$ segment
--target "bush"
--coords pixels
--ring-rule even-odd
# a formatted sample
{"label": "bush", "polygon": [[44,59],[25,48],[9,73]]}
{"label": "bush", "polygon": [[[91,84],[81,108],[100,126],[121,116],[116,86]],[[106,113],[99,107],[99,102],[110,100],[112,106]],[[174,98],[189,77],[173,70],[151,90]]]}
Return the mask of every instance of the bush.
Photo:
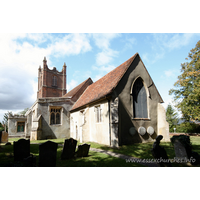
{"label": "bush", "polygon": [[183,122],[185,123],[182,123],[176,126],[176,132],[179,133],[200,133],[200,125],[193,123],[187,122]]}

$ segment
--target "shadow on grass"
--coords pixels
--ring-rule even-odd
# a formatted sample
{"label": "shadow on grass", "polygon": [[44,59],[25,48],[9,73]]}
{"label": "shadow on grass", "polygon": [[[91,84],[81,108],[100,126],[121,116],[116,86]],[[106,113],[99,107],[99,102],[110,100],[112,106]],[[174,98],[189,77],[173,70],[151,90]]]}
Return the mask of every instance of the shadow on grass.
{"label": "shadow on grass", "polygon": [[[63,147],[62,146],[58,146],[57,153],[57,158],[56,167],[138,167],[142,166],[142,165],[135,163],[129,163],[122,159],[113,157],[105,154],[91,151],[89,151],[89,155],[88,157],[78,158],[67,160],[61,160],[61,155]],[[4,146],[1,148],[0,155],[0,166],[3,167],[23,167],[23,163],[21,162],[14,162],[13,145],[11,146]],[[39,156],[39,144],[30,144],[30,153],[36,156],[36,166],[38,166]]]}

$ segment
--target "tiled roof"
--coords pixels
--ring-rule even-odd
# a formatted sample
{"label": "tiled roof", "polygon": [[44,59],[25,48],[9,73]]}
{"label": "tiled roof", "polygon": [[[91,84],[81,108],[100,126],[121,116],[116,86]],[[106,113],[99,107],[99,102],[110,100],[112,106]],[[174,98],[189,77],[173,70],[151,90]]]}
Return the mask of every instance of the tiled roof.
{"label": "tiled roof", "polygon": [[136,54],[119,66],[113,70],[97,81],[89,86],[78,100],[74,105],[71,110],[74,110],[78,108],[93,102],[102,98],[111,93],[113,90],[118,84],[122,77],[125,73],[135,58],[138,54],[137,52]]}
{"label": "tiled roof", "polygon": [[92,83],[93,82],[91,78],[89,78],[83,82],[70,91],[61,97],[68,98],[73,98],[83,87],[87,82],[91,82]]}

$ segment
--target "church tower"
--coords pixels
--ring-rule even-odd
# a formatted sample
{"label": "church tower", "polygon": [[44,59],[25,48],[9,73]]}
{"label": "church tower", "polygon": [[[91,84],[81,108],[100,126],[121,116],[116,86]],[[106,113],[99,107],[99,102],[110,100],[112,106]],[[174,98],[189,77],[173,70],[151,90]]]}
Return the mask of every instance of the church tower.
{"label": "church tower", "polygon": [[61,72],[58,72],[56,68],[54,66],[53,70],[49,69],[47,65],[47,61],[45,56],[44,58],[43,63],[43,67],[42,69],[40,65],[38,71],[38,87],[37,98],[54,97],[61,97],[66,94],[66,64],[64,63],[63,67]]}

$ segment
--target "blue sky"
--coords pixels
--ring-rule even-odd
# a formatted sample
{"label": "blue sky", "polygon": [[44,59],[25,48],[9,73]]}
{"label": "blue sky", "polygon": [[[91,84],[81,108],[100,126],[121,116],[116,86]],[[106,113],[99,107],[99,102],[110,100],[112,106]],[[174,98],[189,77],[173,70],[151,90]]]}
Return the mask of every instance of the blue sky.
{"label": "blue sky", "polygon": [[113,33],[83,33],[55,34],[57,33],[21,34],[16,33],[12,34],[0,34],[1,51],[0,58],[0,103],[0,121],[2,121],[3,114],[8,111],[12,111],[13,113],[17,113],[25,108],[29,107],[33,104],[37,97],[37,79],[38,67],[43,64],[43,59],[46,55],[48,67],[51,68],[56,67],[60,72],[65,61],[67,68],[67,89],[69,91],[89,77],[96,81],[103,76],[138,52],[164,101],[164,106],[172,102],[172,96],[168,96],[168,90],[172,88],[180,72],[181,63],[185,62],[185,58],[187,57],[190,50],[194,48],[200,37],[200,34],[196,33],[195,34],[189,33],[182,34],[178,33],[173,34],[171,33]]}
{"label": "blue sky", "polygon": [[181,63],[183,63],[189,52],[196,44],[200,37],[198,25],[199,13],[196,0],[191,0],[189,5],[187,1],[181,1],[181,7],[179,1],[167,1],[167,3],[154,0],[151,1],[143,0],[137,2],[129,0],[119,1],[108,0],[96,1],[87,0],[83,1],[78,0],[70,1],[57,0],[56,3],[45,0],[36,0],[30,4],[23,0],[15,1],[9,0],[2,3],[0,15],[1,22],[0,41],[0,121],[2,121],[5,112],[10,111],[17,113],[32,105],[36,99],[37,87],[37,78],[38,68],[41,64],[45,55],[47,59],[47,63],[50,68],[55,67],[60,71],[65,61],[67,68],[67,85],[68,91],[89,77],[95,81],[125,61],[138,52],[164,101],[166,106],[173,99],[168,94],[169,89],[172,88],[180,72]]}

